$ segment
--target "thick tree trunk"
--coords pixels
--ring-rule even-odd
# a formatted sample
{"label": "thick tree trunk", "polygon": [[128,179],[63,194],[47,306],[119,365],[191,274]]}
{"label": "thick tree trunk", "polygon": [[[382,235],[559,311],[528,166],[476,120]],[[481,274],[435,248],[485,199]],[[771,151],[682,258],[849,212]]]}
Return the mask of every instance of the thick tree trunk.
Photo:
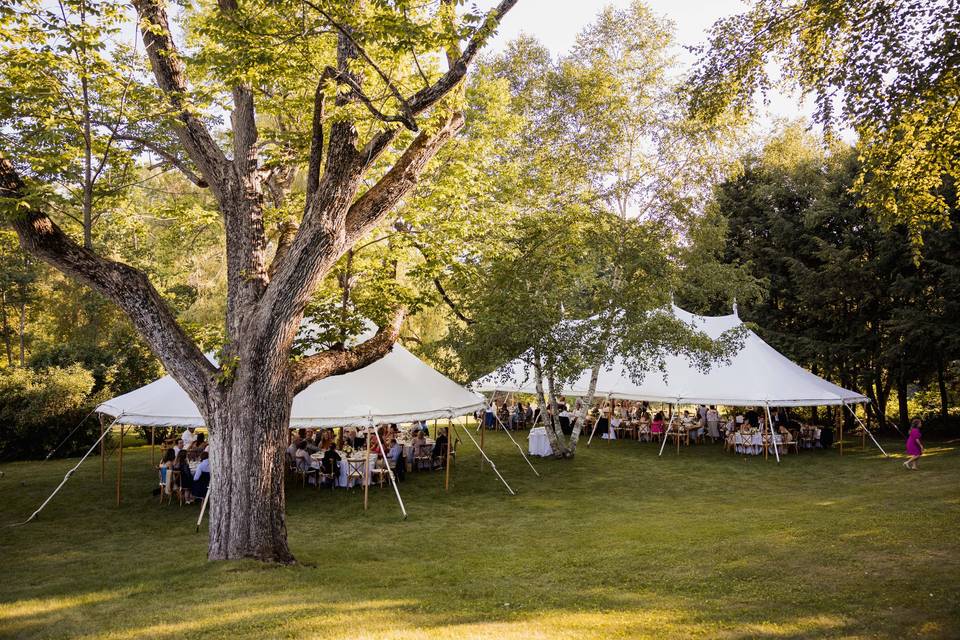
{"label": "thick tree trunk", "polygon": [[248,367],[241,369],[231,387],[212,403],[207,420],[211,435],[210,536],[208,554],[209,560],[228,560],[248,558],[277,563],[293,563],[294,558],[288,547],[285,517],[285,455],[293,395],[287,366],[271,368],[265,365],[258,368]]}
{"label": "thick tree trunk", "polygon": [[940,416],[945,419],[949,416],[949,400],[945,376],[945,364],[941,353],[938,358],[937,363],[938,367],[937,369],[938,383],[940,398]]}

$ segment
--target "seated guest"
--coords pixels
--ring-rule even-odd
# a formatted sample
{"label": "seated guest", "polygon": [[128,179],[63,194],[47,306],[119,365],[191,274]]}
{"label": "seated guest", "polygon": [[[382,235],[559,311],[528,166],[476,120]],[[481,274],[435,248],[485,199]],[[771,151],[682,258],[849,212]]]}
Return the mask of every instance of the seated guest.
{"label": "seated guest", "polygon": [[426,434],[422,431],[417,431],[414,436],[412,444],[415,450],[419,447],[423,447],[427,445]]}
{"label": "seated guest", "polygon": [[295,458],[298,468],[303,471],[309,471],[313,469],[319,469],[320,467],[319,463],[312,458],[310,453],[307,449],[307,444],[306,440],[302,440],[297,444],[297,449],[295,454]]}
{"label": "seated guest", "polygon": [[176,444],[173,448],[174,456],[178,455],[180,451],[185,449],[184,444],[182,438],[176,440]]}
{"label": "seated guest", "polygon": [[296,454],[297,448],[297,441],[295,437],[291,439],[290,443],[286,449],[286,454],[290,459],[294,459]]}
{"label": "seated guest", "polygon": [[402,455],[403,449],[402,447],[395,438],[391,438],[387,456],[391,463],[396,464]]}
{"label": "seated guest", "polygon": [[322,468],[324,473],[328,474],[332,474],[335,478],[339,478],[339,467],[341,460],[341,455],[337,452],[335,443],[331,442],[325,452],[322,461]]}
{"label": "seated guest", "polygon": [[174,464],[174,469],[180,473],[180,486],[183,493],[184,500],[187,504],[191,504],[193,500],[192,488],[193,484],[193,475],[190,469],[187,457],[187,451],[181,451]]}
{"label": "seated guest", "polygon": [[209,453],[205,451],[201,455],[201,461],[196,470],[193,476],[193,482],[192,493],[197,498],[202,498],[206,496],[207,489],[209,485],[210,475]]}
{"label": "seated guest", "polygon": [[650,430],[651,434],[662,434],[664,427],[664,415],[662,411],[658,411],[655,415],[650,425]]}
{"label": "seated guest", "polygon": [[196,439],[195,428],[191,426],[186,429],[181,435],[181,439],[183,442],[183,449],[190,449]]}
{"label": "seated guest", "polygon": [[431,455],[435,462],[440,461],[440,465],[444,463],[446,455],[446,451],[448,440],[447,428],[443,428],[437,435]]}
{"label": "seated guest", "polygon": [[160,473],[160,481],[166,483],[168,477],[169,471],[173,469],[176,460],[178,455],[173,448],[168,448],[165,452],[158,466]]}

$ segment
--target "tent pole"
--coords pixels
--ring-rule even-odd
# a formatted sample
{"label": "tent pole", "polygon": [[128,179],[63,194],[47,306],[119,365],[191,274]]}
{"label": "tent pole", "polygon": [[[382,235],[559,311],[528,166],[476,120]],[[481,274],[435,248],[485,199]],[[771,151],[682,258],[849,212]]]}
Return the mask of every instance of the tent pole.
{"label": "tent pole", "polygon": [[855,419],[859,422],[866,433],[880,450],[884,455],[885,457],[889,457],[889,456],[882,447],[869,430],[864,426],[862,422],[856,414],[851,407],[844,402],[844,406],[851,412]]}
{"label": "tent pole", "polygon": [[209,487],[205,495],[201,506],[201,510],[197,521],[195,533],[199,533],[201,522],[207,506],[211,491]]}
{"label": "tent pole", "polygon": [[769,403],[765,405],[768,426],[770,431],[771,439],[778,465],[780,463],[780,459],[776,442],[775,438],[775,434],[773,430],[773,423],[771,413],[769,407]]}
{"label": "tent pole", "polygon": [[491,459],[487,455],[480,444],[478,444],[475,438],[470,434],[468,429],[464,429],[466,433],[477,447],[480,452],[482,457],[486,459],[495,473],[501,481],[504,484],[511,495],[516,495],[515,493],[500,473]]}
{"label": "tent pole", "polygon": [[[384,455],[384,461],[385,461],[389,479],[397,497],[403,515],[403,519],[407,519],[407,513],[403,502],[399,492],[395,477],[389,463]],[[376,435],[381,451],[382,452],[386,451],[384,444],[377,431],[375,429],[374,434]]]}
{"label": "tent pole", "polygon": [[447,439],[448,439],[446,451],[445,470],[445,491],[449,491],[450,471],[451,451],[453,442],[452,441],[452,428],[451,430],[452,420],[448,420],[448,424]]}
{"label": "tent pole", "polygon": [[663,440],[660,451],[658,455],[662,457],[665,446],[668,440],[675,416],[674,417],[671,411],[671,416],[670,421],[666,430],[663,435]]}
{"label": "tent pole", "polygon": [[364,510],[366,511],[368,507],[369,481],[370,479],[370,463],[371,439],[369,431],[367,431],[365,439],[366,453],[364,471]]}
{"label": "tent pole", "polygon": [[156,466],[155,459],[155,427],[151,426],[151,466]]}
{"label": "tent pole", "polygon": [[843,417],[842,412],[838,412],[838,432],[839,436],[838,441],[840,455],[842,458],[843,452]]}
{"label": "tent pole", "polygon": [[121,501],[122,480],[123,468],[123,448],[124,426],[121,423],[120,434],[118,465],[116,487],[116,503],[119,508]]}
{"label": "tent pole", "polygon": [[99,413],[100,431],[99,447],[100,459],[100,476],[101,484],[104,480],[105,470],[105,455],[104,436],[106,432],[104,426],[104,415]]}

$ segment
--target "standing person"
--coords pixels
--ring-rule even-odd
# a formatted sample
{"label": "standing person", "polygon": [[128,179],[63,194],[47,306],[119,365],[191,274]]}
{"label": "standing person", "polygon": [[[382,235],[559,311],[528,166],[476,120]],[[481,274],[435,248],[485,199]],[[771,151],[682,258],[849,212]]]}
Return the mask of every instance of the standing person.
{"label": "standing person", "polygon": [[196,439],[195,427],[191,426],[186,429],[181,435],[181,439],[183,442],[183,449],[190,449]]}
{"label": "standing person", "polygon": [[921,432],[922,420],[919,418],[914,418],[911,424],[911,428],[906,443],[906,451],[908,455],[908,459],[903,465],[908,469],[917,470],[917,461],[923,453],[923,446],[921,440]]}
{"label": "standing person", "polygon": [[495,419],[497,407],[495,402],[492,398],[491,400],[485,409],[485,414],[484,427],[487,429],[492,429],[495,425]]}

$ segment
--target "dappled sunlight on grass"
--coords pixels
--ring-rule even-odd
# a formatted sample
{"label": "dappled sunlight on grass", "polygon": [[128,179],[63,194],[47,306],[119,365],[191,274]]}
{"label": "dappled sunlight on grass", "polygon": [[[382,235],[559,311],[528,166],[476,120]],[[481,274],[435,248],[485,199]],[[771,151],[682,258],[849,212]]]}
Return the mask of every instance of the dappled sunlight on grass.
{"label": "dappled sunlight on grass", "polygon": [[[100,484],[98,464],[82,469],[38,521],[22,528],[0,530],[0,554],[8,564],[0,589],[0,635],[30,638],[56,636],[108,639],[209,637],[371,638],[752,638],[861,637],[865,638],[960,637],[960,612],[952,606],[960,589],[960,549],[954,531],[960,519],[960,452],[948,446],[916,475],[870,451],[806,453],[776,461],[724,455],[719,447],[693,447],[660,459],[654,446],[632,442],[596,443],[571,461],[535,460],[543,479],[536,478],[503,435],[487,434],[491,456],[519,494],[509,497],[489,470],[480,474],[476,450],[465,444],[448,494],[442,488],[442,474],[413,474],[400,486],[411,517],[401,521],[391,490],[371,490],[370,511],[362,511],[362,492],[288,488],[288,529],[299,566],[267,566],[252,562],[206,563],[204,534],[194,534],[197,507],[161,506],[149,494],[154,482],[147,448],[125,452],[125,504],[114,507],[112,477]],[[49,492],[70,463],[4,465],[0,488],[19,487],[0,506],[0,523],[24,518]]]}

